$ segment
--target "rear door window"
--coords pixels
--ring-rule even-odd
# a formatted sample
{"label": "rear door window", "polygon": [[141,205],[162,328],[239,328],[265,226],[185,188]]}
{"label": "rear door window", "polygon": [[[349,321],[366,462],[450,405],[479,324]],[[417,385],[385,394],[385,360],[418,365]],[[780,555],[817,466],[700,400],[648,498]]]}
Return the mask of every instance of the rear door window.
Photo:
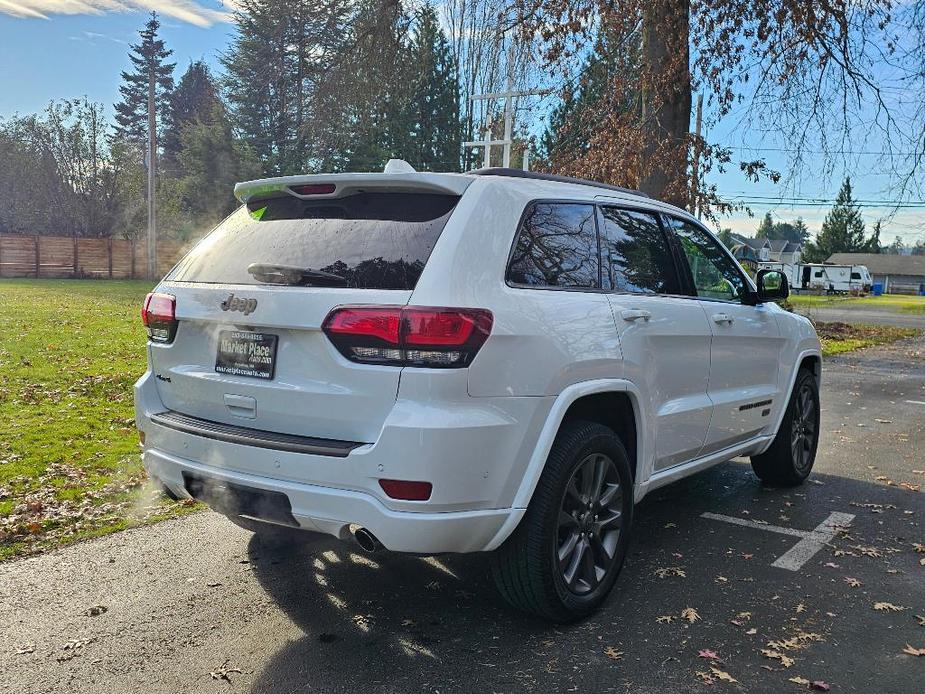
{"label": "rear door window", "polygon": [[412,193],[361,193],[341,198],[308,200],[287,196],[248,203],[224,221],[181,261],[166,279],[182,282],[249,284],[290,284],[368,289],[413,289],[432,251],[458,200],[458,196]]}
{"label": "rear door window", "polygon": [[603,288],[621,292],[648,294],[679,294],[679,289],[676,271],[667,239],[655,215],[647,213],[602,205],[601,248]]}
{"label": "rear door window", "polygon": [[577,289],[599,288],[599,254],[594,205],[579,203],[538,202],[531,205],[523,219],[507,272],[507,280],[512,284],[536,287],[548,287]]}

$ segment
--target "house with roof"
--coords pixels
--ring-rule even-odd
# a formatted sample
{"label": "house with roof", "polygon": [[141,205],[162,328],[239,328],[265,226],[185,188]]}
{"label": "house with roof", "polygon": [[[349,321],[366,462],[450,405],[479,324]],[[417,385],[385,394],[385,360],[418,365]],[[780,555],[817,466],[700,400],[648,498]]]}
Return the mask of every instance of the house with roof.
{"label": "house with roof", "polygon": [[831,264],[846,265],[863,265],[867,267],[872,277],[873,283],[882,283],[884,292],[895,293],[908,293],[917,294],[925,289],[925,255],[903,255],[864,253],[835,253],[828,258],[826,262]]}
{"label": "house with roof", "polygon": [[784,239],[775,239],[769,241],[769,261],[794,265],[800,263],[802,251],[802,244]]}

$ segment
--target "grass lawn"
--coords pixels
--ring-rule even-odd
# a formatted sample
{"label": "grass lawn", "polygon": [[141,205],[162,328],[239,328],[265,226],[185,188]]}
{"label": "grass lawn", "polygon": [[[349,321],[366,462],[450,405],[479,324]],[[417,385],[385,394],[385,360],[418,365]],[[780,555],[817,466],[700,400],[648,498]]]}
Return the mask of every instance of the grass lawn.
{"label": "grass lawn", "polygon": [[821,342],[824,357],[830,356],[868,347],[887,344],[918,335],[920,331],[916,329],[877,325],[863,325],[832,322],[816,322],[815,326]]}
{"label": "grass lawn", "polygon": [[812,308],[818,308],[833,307],[849,309],[859,309],[863,308],[902,313],[925,314],[925,297],[906,295],[885,295],[877,297],[871,296],[861,297],[837,296],[809,294],[791,294],[788,301],[795,308],[807,307]]}
{"label": "grass lawn", "polygon": [[145,491],[134,420],[132,385],[145,369],[145,332],[140,319],[140,307],[150,284],[142,281],[0,280],[0,517],[0,560],[182,511],[184,507]]}

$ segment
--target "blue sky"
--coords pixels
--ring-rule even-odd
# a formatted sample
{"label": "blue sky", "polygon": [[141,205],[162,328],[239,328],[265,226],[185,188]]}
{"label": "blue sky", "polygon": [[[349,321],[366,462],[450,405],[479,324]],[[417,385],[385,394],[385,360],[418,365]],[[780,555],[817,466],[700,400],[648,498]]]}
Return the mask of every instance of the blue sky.
{"label": "blue sky", "polygon": [[[218,53],[226,47],[232,33],[228,4],[212,0],[0,0],[0,118],[41,110],[51,99],[85,96],[110,106],[118,99],[119,72],[128,67],[128,44],[134,42],[151,8],[161,15],[163,37],[173,50],[178,76],[190,61],[203,58],[218,70]],[[736,148],[733,155],[745,158],[764,157],[769,166],[786,174],[781,184],[747,182],[734,166],[725,174],[711,177],[726,196],[745,195],[751,199],[768,198],[749,203],[755,217],[738,212],[720,222],[738,232],[751,233],[769,209],[776,218],[789,220],[801,215],[814,233],[818,230],[828,208],[810,201],[780,202],[780,196],[826,200],[834,198],[845,172],[852,174],[856,197],[866,200],[893,200],[890,179],[882,173],[882,158],[875,154],[853,154],[827,168],[813,159],[797,173],[789,170],[785,143],[761,137],[752,129],[737,126],[735,115],[707,132],[708,140]],[[885,222],[883,240],[888,243],[899,233],[908,243],[925,237],[925,206],[899,209]],[[881,149],[862,132],[849,144],[852,152],[875,152]],[[890,206],[867,206],[864,211],[868,226],[893,212]]]}

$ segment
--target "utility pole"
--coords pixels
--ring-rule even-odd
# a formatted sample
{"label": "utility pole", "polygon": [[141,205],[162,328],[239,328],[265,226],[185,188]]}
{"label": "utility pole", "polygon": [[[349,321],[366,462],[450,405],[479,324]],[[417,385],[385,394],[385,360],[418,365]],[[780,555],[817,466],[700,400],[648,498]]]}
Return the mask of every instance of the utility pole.
{"label": "utility pole", "polygon": [[700,214],[700,192],[699,169],[699,163],[701,151],[701,138],[702,118],[703,94],[699,93],[697,100],[695,126],[695,139],[692,165],[691,184],[691,213],[695,215],[699,218]]}
{"label": "utility pole", "polygon": [[[484,155],[483,159],[485,168],[490,167],[490,152],[492,146],[503,146],[502,166],[506,168],[510,166],[513,123],[513,99],[517,97],[537,95],[543,95],[553,92],[549,89],[515,90],[509,75],[506,91],[470,95],[471,101],[504,99],[504,135],[502,140],[491,140],[490,122],[483,140],[466,142],[461,145],[465,148],[478,147],[484,147]],[[523,169],[528,171],[529,161],[528,150],[524,150]]]}
{"label": "utility pole", "polygon": [[148,73],[148,131],[147,154],[147,174],[148,220],[146,246],[147,252],[147,278],[152,281],[157,279],[157,268],[155,192],[156,158],[156,124],[155,101],[155,65],[149,60]]}

